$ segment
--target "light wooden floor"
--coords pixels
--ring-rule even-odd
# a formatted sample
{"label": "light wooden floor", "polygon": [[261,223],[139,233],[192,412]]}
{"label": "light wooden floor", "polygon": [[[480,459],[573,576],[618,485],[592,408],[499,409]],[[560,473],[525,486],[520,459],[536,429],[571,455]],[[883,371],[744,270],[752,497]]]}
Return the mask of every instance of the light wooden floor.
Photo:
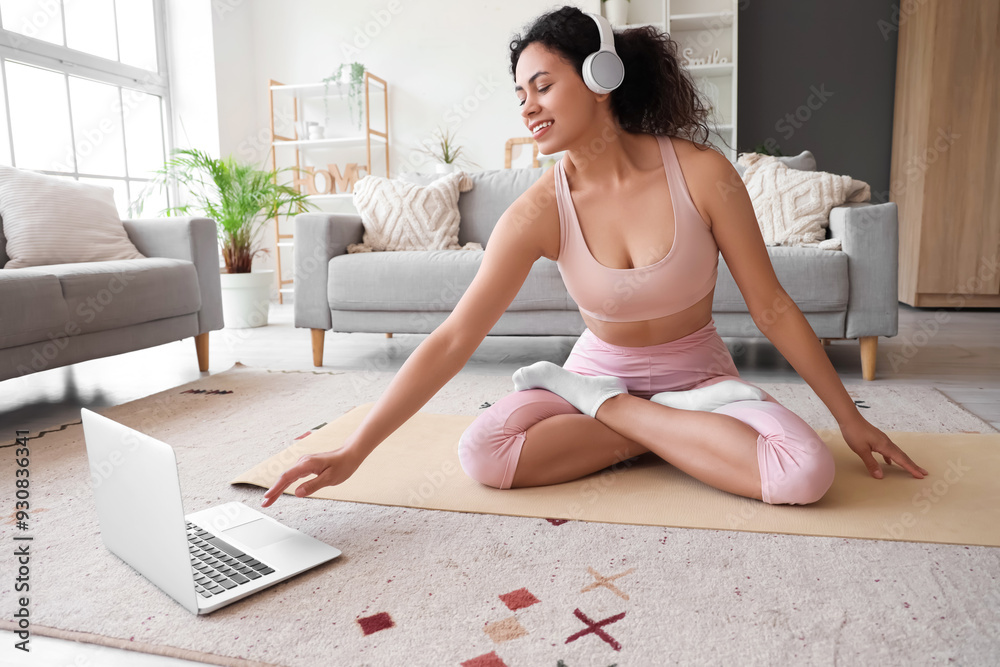
{"label": "light wooden floor", "polygon": [[[879,339],[876,384],[931,384],[971,412],[1000,429],[1000,310],[917,309],[900,303],[898,336]],[[97,408],[119,404],[198,379],[204,375],[198,371],[193,338],[152,348],[0,382],[0,432],[5,440],[14,439],[15,429],[38,429],[80,420],[80,407]],[[274,369],[312,370],[310,331],[293,327],[292,304],[272,304],[269,326],[252,329],[225,329],[210,334],[210,374],[222,372],[238,360],[246,365]],[[11,650],[12,635],[1,632],[0,663],[5,665],[94,664],[117,666],[191,665],[195,663],[34,636],[30,661],[25,653]],[[326,333],[324,368],[397,370],[425,335],[397,334],[389,340],[382,334]],[[509,375],[522,366],[544,359],[562,365],[577,339],[568,337],[487,337],[462,371],[468,373]],[[726,339],[741,376],[751,382],[802,382],[801,378],[766,339]],[[844,383],[862,382],[859,347],[856,341],[835,341],[825,349]]]}

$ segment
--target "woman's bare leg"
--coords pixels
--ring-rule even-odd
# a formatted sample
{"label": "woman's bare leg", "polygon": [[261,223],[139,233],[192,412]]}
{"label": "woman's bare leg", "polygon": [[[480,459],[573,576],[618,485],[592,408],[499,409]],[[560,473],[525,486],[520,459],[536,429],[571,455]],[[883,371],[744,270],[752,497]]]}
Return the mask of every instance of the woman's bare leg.
{"label": "woman's bare leg", "polygon": [[745,497],[762,499],[761,480],[757,454],[757,442],[760,434],[750,426],[731,416],[717,413],[672,408],[628,394],[620,394],[604,401],[597,411],[595,419],[625,437],[634,440],[684,472],[716,488]]}
{"label": "woman's bare leg", "polygon": [[[635,455],[640,445],[697,479],[723,491],[762,500],[761,478],[757,456],[759,433],[754,428],[730,415],[681,407],[673,407],[628,394],[624,381],[614,376],[586,376],[543,360],[514,372],[513,379],[516,390],[543,388],[558,395],[583,414],[551,416],[527,428],[512,486],[518,481],[527,485],[551,484],[578,478]],[[710,394],[709,388],[690,392],[665,392],[656,396],[668,398],[671,406],[684,404],[683,398]],[[556,417],[577,418],[573,423],[566,419],[556,422]]]}
{"label": "woman's bare leg", "polygon": [[557,484],[577,479],[651,450],[624,436],[590,416],[582,414],[562,414],[545,418],[526,429],[524,442],[510,488],[530,487]]}
{"label": "woman's bare leg", "polygon": [[651,451],[684,472],[714,487],[742,496],[762,499],[761,482],[757,453],[758,431],[729,415],[671,408],[634,396],[623,394],[607,400],[599,407],[596,419],[582,414],[555,415],[542,420],[527,429],[511,488],[557,484],[577,479],[643,453]]}

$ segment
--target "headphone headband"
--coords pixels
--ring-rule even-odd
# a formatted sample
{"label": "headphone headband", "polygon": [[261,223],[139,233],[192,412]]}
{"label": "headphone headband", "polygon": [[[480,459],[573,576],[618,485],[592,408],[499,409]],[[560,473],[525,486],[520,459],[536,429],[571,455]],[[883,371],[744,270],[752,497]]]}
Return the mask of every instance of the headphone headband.
{"label": "headphone headband", "polygon": [[609,21],[604,17],[600,15],[592,13],[587,13],[587,15],[592,17],[597,24],[599,32],[599,37],[600,43],[599,50],[606,50],[615,51],[614,45],[613,30]]}

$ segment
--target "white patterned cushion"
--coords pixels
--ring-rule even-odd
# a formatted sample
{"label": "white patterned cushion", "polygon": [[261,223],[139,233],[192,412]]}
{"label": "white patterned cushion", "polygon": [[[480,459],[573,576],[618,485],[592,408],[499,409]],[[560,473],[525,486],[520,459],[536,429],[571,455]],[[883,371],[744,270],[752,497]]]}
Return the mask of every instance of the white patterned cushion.
{"label": "white patterned cushion", "polygon": [[425,186],[372,175],[365,176],[356,182],[353,189],[353,201],[362,219],[364,229],[363,243],[347,245],[347,253],[382,251],[428,250],[451,249],[483,250],[481,244],[472,242],[460,245],[458,241],[460,218],[458,206],[459,193],[471,190],[474,182],[464,172],[456,171],[442,176]]}
{"label": "white patterned cushion", "polygon": [[743,153],[737,160],[746,168],[742,175],[766,246],[801,246],[832,250],[841,249],[841,239],[825,239],[831,209],[847,202],[862,202],[870,200],[870,188],[868,184],[850,176],[818,171],[805,171],[793,169],[776,157],[755,153]]}
{"label": "white patterned cushion", "polygon": [[144,258],[128,237],[117,211],[112,188],[0,165],[0,216],[6,241],[6,252],[10,259],[2,268],[11,269],[56,264]]}

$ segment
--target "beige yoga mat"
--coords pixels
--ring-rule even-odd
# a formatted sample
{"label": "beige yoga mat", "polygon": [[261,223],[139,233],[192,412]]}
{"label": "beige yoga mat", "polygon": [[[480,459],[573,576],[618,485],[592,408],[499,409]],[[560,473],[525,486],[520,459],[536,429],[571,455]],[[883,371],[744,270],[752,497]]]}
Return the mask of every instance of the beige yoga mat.
{"label": "beige yoga mat", "polygon": [[[501,490],[475,482],[461,468],[456,450],[460,436],[476,417],[418,412],[380,444],[345,483],[320,489],[309,497],[439,510],[614,523],[953,544],[1000,546],[1000,434],[883,432],[931,474],[920,480],[894,465],[887,465],[876,455],[886,475],[880,481],[869,476],[860,458],[846,445],[839,430],[816,429],[834,454],[837,477],[823,499],[810,505],[773,505],[715,489],[649,453],[570,482],[548,486]],[[268,488],[303,455],[338,449],[374,405],[373,401],[354,408],[232,480],[230,484],[245,483]],[[284,492],[290,495],[309,476],[291,484]]]}

